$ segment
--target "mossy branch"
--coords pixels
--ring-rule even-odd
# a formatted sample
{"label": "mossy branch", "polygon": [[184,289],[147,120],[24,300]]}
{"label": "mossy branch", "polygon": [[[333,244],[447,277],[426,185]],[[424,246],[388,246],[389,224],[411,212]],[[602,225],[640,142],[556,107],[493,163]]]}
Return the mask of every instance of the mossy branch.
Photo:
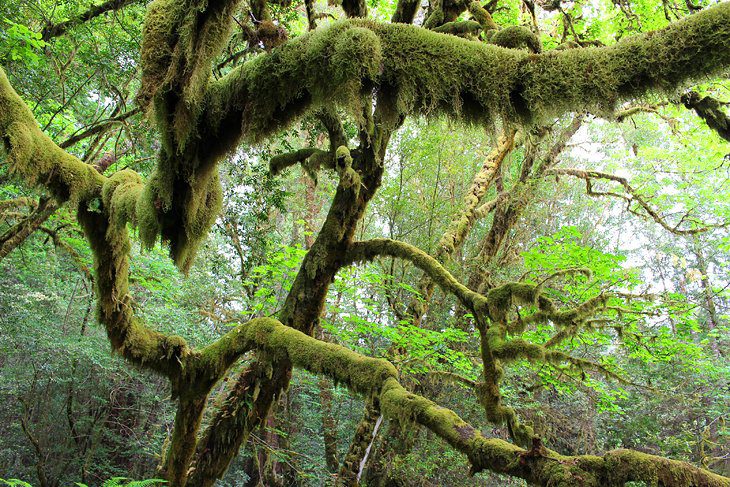
{"label": "mossy branch", "polygon": [[[588,110],[597,113],[611,113],[617,103],[651,92],[673,92],[682,84],[726,70],[730,64],[730,4],[722,3],[655,32],[628,38],[612,46],[550,52],[534,55],[443,35],[405,24],[385,25],[363,19],[340,22],[292,40],[267,54],[246,63],[210,86],[207,107],[206,123],[220,132],[212,135],[226,145],[237,135],[256,140],[291,122],[310,106],[337,100],[345,84],[365,86],[371,83],[397,88],[397,109],[402,113],[445,114],[483,124],[502,114],[511,120],[534,121],[572,111]],[[338,49],[350,52],[351,56],[337,56]],[[362,39],[351,49],[347,45],[356,39]],[[322,58],[327,51],[335,55]]]}
{"label": "mossy branch", "polygon": [[462,303],[466,307],[483,317],[487,309],[487,298],[471,290],[461,283],[433,257],[417,247],[400,241],[389,239],[374,239],[366,241],[354,242],[351,246],[343,260],[343,264],[372,260],[378,257],[389,256],[407,260],[427,274],[431,279],[445,291],[455,295]]}
{"label": "mossy branch", "polygon": [[98,5],[93,5],[87,10],[79,14],[68,20],[53,24],[49,24],[42,30],[42,40],[47,41],[53,38],[65,34],[68,30],[109,12],[118,10],[139,0],[108,0]]}
{"label": "mossy branch", "polygon": [[707,124],[712,129],[721,137],[730,143],[730,116],[721,109],[722,105],[728,105],[728,103],[723,103],[716,99],[709,96],[702,97],[696,92],[690,91],[681,96],[682,103],[689,109],[693,109]]}
{"label": "mossy branch", "polygon": [[99,195],[105,178],[92,167],[61,149],[41,131],[31,111],[12,87],[4,71],[0,67],[0,139],[8,156],[9,168],[11,172],[21,177],[30,184],[46,188],[59,203],[87,201]]}
{"label": "mossy branch", "polygon": [[442,407],[425,398],[405,390],[398,381],[395,366],[384,360],[365,357],[338,345],[320,341],[270,318],[260,318],[240,326],[228,334],[228,344],[238,351],[259,350],[319,375],[324,375],[360,394],[378,397],[382,414],[391,420],[412,421],[427,428],[469,458],[473,472],[488,470],[522,478],[539,485],[621,486],[626,482],[634,480],[658,483],[667,487],[694,485],[717,487],[730,487],[730,480],[686,463],[626,450],[615,450],[602,456],[587,456],[565,457],[545,449],[537,451],[523,449],[499,439],[488,439],[452,411]]}

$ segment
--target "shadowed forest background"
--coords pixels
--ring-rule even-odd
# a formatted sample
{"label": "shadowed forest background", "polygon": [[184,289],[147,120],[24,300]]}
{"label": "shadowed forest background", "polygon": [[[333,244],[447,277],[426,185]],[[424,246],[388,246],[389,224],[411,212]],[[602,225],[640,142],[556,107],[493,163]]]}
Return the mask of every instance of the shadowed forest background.
{"label": "shadowed forest background", "polygon": [[[392,486],[623,485],[730,486],[730,159],[730,26],[730,4],[704,0],[492,0],[486,3],[457,0],[364,0],[138,1],[0,0],[0,479],[21,479],[35,486],[100,485],[109,478],[165,479],[173,485],[255,486],[336,485]],[[693,46],[677,54],[673,41]]]}

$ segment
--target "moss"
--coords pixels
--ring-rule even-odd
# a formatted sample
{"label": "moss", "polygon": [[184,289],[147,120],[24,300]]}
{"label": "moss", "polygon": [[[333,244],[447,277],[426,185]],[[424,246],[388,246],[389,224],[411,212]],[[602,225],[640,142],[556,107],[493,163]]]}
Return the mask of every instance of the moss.
{"label": "moss", "polygon": [[438,27],[434,28],[434,32],[444,33],[467,38],[476,38],[482,29],[482,25],[478,22],[470,20],[464,21],[457,21],[445,23]]}
{"label": "moss", "polygon": [[118,227],[122,227],[128,223],[136,224],[137,202],[142,191],[143,187],[143,182],[141,177],[135,172],[129,169],[125,169],[114,174],[105,182],[102,188],[102,201],[104,206],[107,210],[113,226]]}
{"label": "moss", "polygon": [[494,21],[490,13],[485,9],[481,6],[480,2],[476,1],[471,1],[467,7],[469,12],[472,16],[482,27],[485,32],[498,29],[498,25]]}
{"label": "moss", "polygon": [[206,370],[206,374],[220,377],[236,358],[246,351],[255,349],[266,352],[273,361],[289,361],[295,366],[306,369],[312,373],[329,377],[338,384],[344,385],[357,393],[365,395],[377,394],[387,377],[397,377],[397,372],[394,366],[385,360],[366,357],[339,345],[320,341],[292,328],[286,326],[274,319],[260,318],[241,325],[214,344],[198,352],[189,360],[191,369]]}
{"label": "moss", "polygon": [[508,314],[513,304],[523,304],[532,305],[537,304],[539,292],[536,286],[524,283],[516,282],[511,282],[490,290],[486,295],[489,316],[494,323],[506,324]]}
{"label": "moss", "polygon": [[84,163],[61,149],[40,130],[30,110],[11,86],[5,73],[0,67],[0,138],[6,151],[11,173],[19,176],[31,185],[44,187],[60,202],[70,201],[73,206],[82,201],[89,201],[99,196],[105,178],[91,166]]}
{"label": "moss", "polygon": [[[354,115],[360,111],[359,94],[368,81],[375,79],[381,69],[382,53],[380,42],[375,33],[352,22],[336,22],[330,26],[292,40],[272,50],[270,54],[255,58],[211,85],[210,89],[207,119],[213,131],[230,130],[228,123],[237,123],[242,135],[251,141],[258,141],[278,130],[302,114],[305,109],[324,101],[349,107]],[[220,150],[225,151],[233,147],[239,139],[226,137]],[[229,121],[226,115],[233,108],[241,111],[241,115]]]}
{"label": "moss", "polygon": [[590,106],[594,112],[609,114],[618,101],[641,96],[650,91],[662,91],[672,93],[680,86],[700,76],[712,75],[727,67],[730,57],[730,4],[722,3],[717,9],[707,10],[701,17],[695,16],[672,24],[664,30],[625,39],[610,47],[593,47],[552,52],[533,58],[524,65],[524,74],[531,82],[525,85],[522,98],[531,111],[547,113],[565,109],[569,106]]}
{"label": "moss", "polygon": [[490,39],[490,42],[501,47],[512,49],[527,49],[534,53],[539,53],[541,50],[541,43],[535,34],[528,28],[521,26],[509,26],[495,32]]}
{"label": "moss", "polygon": [[148,8],[143,28],[143,43],[141,52],[143,73],[142,84],[138,97],[139,103],[145,106],[156,97],[155,109],[158,123],[162,132],[171,131],[175,134],[177,149],[182,152],[190,140],[197,135],[197,120],[203,108],[203,103],[208,86],[213,62],[216,56],[228,42],[234,23],[233,16],[241,1],[219,2],[208,2],[204,0],[191,0],[184,2],[165,0],[155,0]]}
{"label": "moss", "polygon": [[345,259],[346,262],[354,262],[371,260],[377,257],[390,256],[407,260],[426,273],[436,284],[446,291],[455,295],[465,306],[481,316],[487,305],[487,300],[482,296],[474,292],[459,282],[434,258],[419,248],[403,242],[389,239],[374,239],[366,241],[353,243]]}
{"label": "moss", "polygon": [[691,91],[682,95],[681,100],[684,105],[689,109],[693,109],[707,124],[712,129],[721,137],[730,142],[730,118],[722,109],[723,103],[716,99],[709,96],[701,97],[697,92]]}
{"label": "moss", "polygon": [[671,485],[704,486],[730,486],[730,480],[700,469],[688,463],[670,460],[639,452],[627,450],[615,450],[607,453],[604,457],[608,485],[613,486],[623,485],[629,481],[642,481],[651,487]]}
{"label": "moss", "polygon": [[[100,211],[89,211],[85,205],[80,205],[77,214],[77,218],[82,227],[94,255],[95,283],[97,290],[97,312],[99,321],[104,325],[113,349],[133,363],[173,378],[178,376],[183,361],[189,352],[186,342],[181,337],[165,335],[149,328],[138,318],[134,316],[128,281],[130,243],[127,232],[126,226],[110,223],[111,219],[103,207]],[[119,177],[115,182],[135,180],[127,174],[123,177]]]}
{"label": "moss", "polygon": [[[343,99],[341,94],[374,85],[392,88],[396,96],[396,111],[402,114],[447,115],[487,126],[499,115],[520,123],[533,123],[571,111],[587,110],[596,113],[610,112],[618,101],[641,96],[651,91],[674,92],[677,85],[720,72],[730,66],[730,7],[723,3],[671,24],[664,30],[623,40],[614,46],[552,51],[538,55],[469,41],[402,24],[385,25],[366,20],[340,22],[290,41],[276,49],[245,64],[211,86],[206,125],[210,125],[224,148],[232,147],[241,133],[255,141],[285,126],[314,105]],[[355,27],[370,30],[376,37],[358,33],[365,43],[347,50],[353,57],[337,56],[338,64],[330,62],[337,37]],[[348,72],[345,85],[336,73]]]}

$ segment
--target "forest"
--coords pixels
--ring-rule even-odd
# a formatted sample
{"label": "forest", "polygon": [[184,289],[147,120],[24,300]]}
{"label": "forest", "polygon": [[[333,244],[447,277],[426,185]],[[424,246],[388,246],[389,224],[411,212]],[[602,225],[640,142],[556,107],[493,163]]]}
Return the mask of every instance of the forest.
{"label": "forest", "polygon": [[364,486],[730,487],[730,1],[711,0],[0,0],[0,485],[50,487]]}

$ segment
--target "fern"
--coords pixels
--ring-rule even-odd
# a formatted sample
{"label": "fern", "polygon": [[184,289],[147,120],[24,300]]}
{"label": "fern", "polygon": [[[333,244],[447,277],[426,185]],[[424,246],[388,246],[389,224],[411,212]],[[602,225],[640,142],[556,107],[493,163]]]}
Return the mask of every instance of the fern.
{"label": "fern", "polygon": [[28,483],[18,479],[4,479],[0,478],[0,485],[2,485],[12,487],[33,487],[32,485]]}
{"label": "fern", "polygon": [[147,487],[156,485],[166,483],[166,481],[161,479],[150,479],[142,480],[138,481],[130,480],[124,477],[114,477],[102,483],[102,487]]}

